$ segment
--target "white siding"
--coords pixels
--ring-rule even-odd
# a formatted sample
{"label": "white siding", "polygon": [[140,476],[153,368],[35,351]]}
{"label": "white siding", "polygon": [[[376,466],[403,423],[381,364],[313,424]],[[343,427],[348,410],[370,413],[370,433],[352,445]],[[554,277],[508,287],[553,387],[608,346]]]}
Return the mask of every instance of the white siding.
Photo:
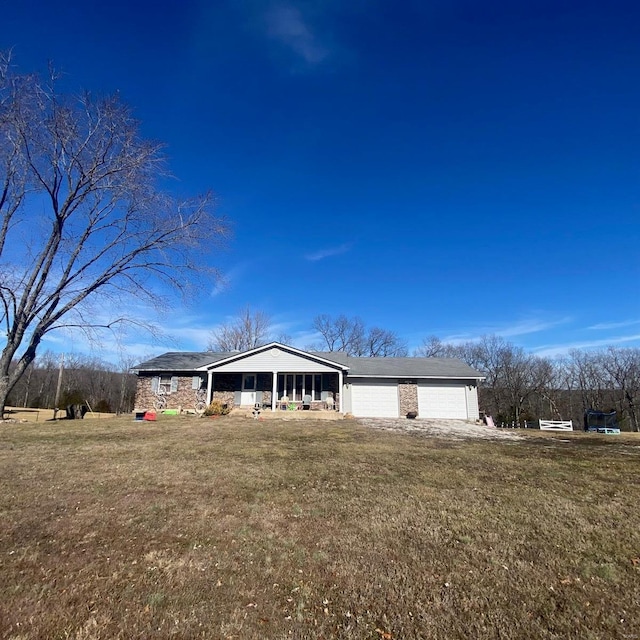
{"label": "white siding", "polygon": [[267,349],[267,350],[245,357],[240,358],[214,368],[215,373],[222,373],[233,372],[237,373],[246,372],[286,372],[290,373],[305,372],[336,372],[337,368],[316,361],[310,358],[304,358],[299,355],[279,349]]}
{"label": "white siding", "polygon": [[479,410],[478,393],[477,386],[473,385],[471,388],[467,387],[466,395],[467,403],[467,412],[469,420],[479,420]]}
{"label": "white siding", "polygon": [[354,416],[361,417],[398,417],[399,410],[398,387],[396,381],[373,382],[369,381],[365,383],[351,382],[351,411]]}
{"label": "white siding", "polygon": [[456,383],[434,382],[419,382],[418,392],[419,418],[465,419],[469,417],[467,404],[466,383]]}

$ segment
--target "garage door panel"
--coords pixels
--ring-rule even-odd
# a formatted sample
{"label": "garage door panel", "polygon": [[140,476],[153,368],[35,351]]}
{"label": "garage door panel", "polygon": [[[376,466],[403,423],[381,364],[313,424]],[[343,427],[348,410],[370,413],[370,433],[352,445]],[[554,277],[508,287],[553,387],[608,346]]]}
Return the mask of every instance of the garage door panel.
{"label": "garage door panel", "polygon": [[465,385],[460,385],[429,383],[422,383],[418,387],[419,416],[425,418],[460,419],[468,419],[466,397],[466,390]]}
{"label": "garage door panel", "polygon": [[398,388],[396,383],[374,383],[360,384],[352,383],[351,388],[352,412],[354,416],[363,417],[398,417],[399,413]]}

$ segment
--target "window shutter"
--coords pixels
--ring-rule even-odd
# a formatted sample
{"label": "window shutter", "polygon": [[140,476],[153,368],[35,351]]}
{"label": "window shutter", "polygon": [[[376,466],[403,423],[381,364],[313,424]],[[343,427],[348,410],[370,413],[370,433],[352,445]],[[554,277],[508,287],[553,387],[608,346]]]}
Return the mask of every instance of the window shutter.
{"label": "window shutter", "polygon": [[202,381],[200,377],[201,376],[193,376],[192,379],[192,390],[199,390],[201,386]]}
{"label": "window shutter", "polygon": [[151,378],[151,391],[156,394],[159,390],[160,384],[160,377],[156,376],[155,376]]}
{"label": "window shutter", "polygon": [[178,389],[178,377],[176,376],[172,376],[171,379],[170,393],[175,393]]}

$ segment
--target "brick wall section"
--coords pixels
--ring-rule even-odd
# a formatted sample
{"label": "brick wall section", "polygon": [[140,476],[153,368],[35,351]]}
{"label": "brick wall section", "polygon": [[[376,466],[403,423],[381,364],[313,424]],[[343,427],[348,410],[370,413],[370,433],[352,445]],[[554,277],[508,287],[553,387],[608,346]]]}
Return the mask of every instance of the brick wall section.
{"label": "brick wall section", "polygon": [[[178,391],[166,395],[167,409],[177,409],[181,408],[186,411],[194,410],[195,400],[195,390],[191,389],[192,381],[192,376],[178,376]],[[235,388],[240,389],[242,377],[236,374],[214,376],[215,385],[212,395],[212,400],[218,400],[230,407],[234,407]],[[135,410],[151,410],[154,406],[155,395],[151,390],[151,382],[153,375],[148,376],[140,375],[137,380]],[[258,377],[258,388],[263,394],[263,403],[270,405],[272,393],[271,386],[272,374],[263,375],[261,373]]]}
{"label": "brick wall section", "polygon": [[408,412],[413,411],[418,412],[418,388],[416,382],[399,381],[398,387],[399,391],[399,406],[400,404],[399,412],[401,417],[406,416]]}
{"label": "brick wall section", "polygon": [[235,395],[233,391],[214,391],[212,395],[212,400],[221,402],[223,404],[227,404],[232,409],[234,405],[234,395]]}
{"label": "brick wall section", "polygon": [[[195,390],[192,389],[192,375],[187,376],[178,376],[178,388],[176,392],[165,395],[167,402],[166,409],[177,409],[181,408],[186,411],[194,411],[196,399]],[[151,389],[151,381],[154,376],[144,376],[140,375],[137,380],[135,404],[135,409],[140,411],[153,409],[155,396]]]}
{"label": "brick wall section", "polygon": [[[212,400],[217,400],[231,407],[234,407],[235,390],[241,389],[242,379],[242,374],[216,374],[214,378],[214,388],[212,394]],[[186,411],[194,410],[195,400],[195,390],[191,389],[192,381],[192,375],[178,377],[178,391],[165,396],[167,401],[166,409],[177,409],[181,408]],[[154,375],[141,375],[137,379],[135,402],[135,409],[139,411],[154,409],[155,394],[151,390],[151,381]],[[262,404],[271,406],[272,390],[272,374],[261,374],[257,375],[257,390],[262,391]],[[328,387],[333,392],[337,408],[339,405],[338,380],[337,376],[331,376]],[[313,402],[312,409],[319,409],[324,407],[323,402]],[[415,391],[415,409],[417,412],[417,391]]]}
{"label": "brick wall section", "polygon": [[134,408],[139,411],[149,410],[153,409],[153,402],[155,395],[151,390],[151,377],[143,376],[138,376],[136,390]]}
{"label": "brick wall section", "polygon": [[273,374],[269,373],[258,373],[256,382],[257,390],[262,392],[262,405],[271,405],[272,393]]}

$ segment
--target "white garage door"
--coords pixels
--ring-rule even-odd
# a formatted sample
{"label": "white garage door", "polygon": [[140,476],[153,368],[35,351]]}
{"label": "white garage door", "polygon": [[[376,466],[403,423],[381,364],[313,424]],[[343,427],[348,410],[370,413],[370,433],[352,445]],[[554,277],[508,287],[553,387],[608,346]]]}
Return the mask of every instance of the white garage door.
{"label": "white garage door", "polygon": [[425,418],[468,419],[467,409],[465,385],[458,385],[431,383],[419,383],[418,390],[419,416]]}
{"label": "white garage door", "polygon": [[398,388],[396,383],[381,383],[370,383],[364,384],[352,383],[351,388],[352,412],[354,416],[363,417],[398,417],[399,413]]}

